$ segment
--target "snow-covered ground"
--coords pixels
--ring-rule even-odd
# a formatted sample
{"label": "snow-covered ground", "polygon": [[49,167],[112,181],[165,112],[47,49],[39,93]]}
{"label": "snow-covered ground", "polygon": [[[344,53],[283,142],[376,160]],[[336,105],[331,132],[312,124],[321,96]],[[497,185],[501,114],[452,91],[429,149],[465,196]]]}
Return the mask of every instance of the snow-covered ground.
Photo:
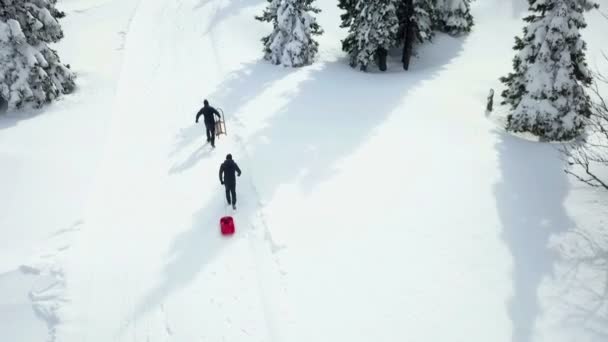
{"label": "snow-covered ground", "polygon": [[[485,0],[472,3],[477,26],[469,36],[457,39],[441,35],[422,50],[408,73],[393,61],[387,73],[362,73],[349,68],[340,49],[339,11],[334,1],[318,0],[325,35],[320,38],[320,61],[309,67],[290,70],[261,62],[261,38],[269,28],[252,19],[267,2],[260,0],[60,0],[66,37],[57,47],[61,56],[78,74],[79,92],[37,113],[12,113],[0,119],[0,323],[0,340],[13,342],[50,340],[59,342],[108,341],[505,341],[520,342],[605,341],[608,337],[606,221],[608,217],[607,197],[567,178],[555,146],[530,142],[507,135],[484,115],[486,94],[511,67],[513,36],[520,33],[526,0]],[[227,212],[216,170],[227,153],[232,153],[244,172],[238,183],[237,235],[226,239],[218,235],[218,219]],[[228,132],[213,151],[203,144],[204,128],[193,121],[204,97],[227,112]],[[608,45],[608,20],[593,12],[584,36],[589,46],[588,60],[592,67],[608,69],[599,52]]]}
{"label": "snow-covered ground", "polygon": [[[108,134],[109,122],[113,115],[112,105],[121,71],[125,37],[137,2],[132,0],[61,0],[59,6],[69,15],[61,21],[67,37],[56,46],[63,61],[70,64],[78,76],[78,92],[40,111],[13,113],[0,117],[0,323],[0,341],[48,341],[47,323],[48,316],[36,318],[29,295],[29,291],[39,291],[53,285],[62,287],[63,281],[49,274],[59,264],[82,224],[83,214]],[[32,264],[41,269],[41,278],[30,272],[21,272],[19,266]]]}

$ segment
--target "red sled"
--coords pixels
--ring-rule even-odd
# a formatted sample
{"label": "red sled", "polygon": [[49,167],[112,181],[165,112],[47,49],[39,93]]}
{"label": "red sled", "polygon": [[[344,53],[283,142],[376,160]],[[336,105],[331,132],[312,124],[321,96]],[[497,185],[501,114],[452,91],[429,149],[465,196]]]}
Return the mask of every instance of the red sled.
{"label": "red sled", "polygon": [[223,235],[230,235],[234,234],[235,230],[235,227],[233,219],[231,216],[225,216],[220,219],[220,223],[221,233]]}

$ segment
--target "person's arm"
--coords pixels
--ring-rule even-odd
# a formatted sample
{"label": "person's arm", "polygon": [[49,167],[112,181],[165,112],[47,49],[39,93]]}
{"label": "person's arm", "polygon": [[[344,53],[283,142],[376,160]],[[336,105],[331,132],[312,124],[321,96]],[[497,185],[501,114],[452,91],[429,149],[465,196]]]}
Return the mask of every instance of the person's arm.
{"label": "person's arm", "polygon": [[220,183],[223,184],[224,184],[223,177],[222,178],[224,170],[224,165],[222,162],[222,166],[221,164],[219,171],[219,175]]}
{"label": "person's arm", "polygon": [[196,118],[195,122],[198,123],[199,119],[199,118],[203,113],[203,109],[201,108],[198,112],[196,116]]}
{"label": "person's arm", "polygon": [[235,162],[236,171],[238,172],[238,176],[240,177],[241,173],[241,171],[237,164]]}
{"label": "person's arm", "polygon": [[222,119],[222,118],[219,112],[214,108],[212,108],[213,113],[220,119]]}

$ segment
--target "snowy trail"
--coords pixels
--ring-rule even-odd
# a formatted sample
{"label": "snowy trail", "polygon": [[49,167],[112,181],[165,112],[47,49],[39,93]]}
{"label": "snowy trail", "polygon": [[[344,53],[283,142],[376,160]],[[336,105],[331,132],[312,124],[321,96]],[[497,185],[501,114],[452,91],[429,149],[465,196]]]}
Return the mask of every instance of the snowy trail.
{"label": "snowy trail", "polygon": [[[197,1],[142,1],[126,35],[126,55],[116,100],[106,156],[99,173],[98,185],[86,213],[87,231],[75,245],[74,260],[67,268],[75,276],[69,286],[75,313],[66,315],[82,323],[77,331],[61,330],[60,341],[103,341],[164,340],[172,337],[178,340],[230,340],[241,339],[271,341],[276,339],[278,326],[267,291],[276,289],[271,280],[280,278],[263,233],[254,231],[258,203],[245,195],[252,186],[247,176],[239,184],[241,200],[236,218],[240,234],[228,240],[219,236],[218,221],[223,211],[223,193],[217,178],[217,169],[228,150],[238,156],[239,145],[230,137],[218,141],[218,148],[211,152],[208,146],[201,147],[204,134],[202,123],[194,127],[194,116],[202,101],[202,94],[209,93],[222,71],[212,65],[219,65],[212,53],[213,41],[201,43],[201,36],[209,27],[191,12],[198,11],[200,16],[218,15],[217,2],[207,5]],[[243,165],[246,175],[250,165]],[[179,68],[190,64],[194,68]]]}

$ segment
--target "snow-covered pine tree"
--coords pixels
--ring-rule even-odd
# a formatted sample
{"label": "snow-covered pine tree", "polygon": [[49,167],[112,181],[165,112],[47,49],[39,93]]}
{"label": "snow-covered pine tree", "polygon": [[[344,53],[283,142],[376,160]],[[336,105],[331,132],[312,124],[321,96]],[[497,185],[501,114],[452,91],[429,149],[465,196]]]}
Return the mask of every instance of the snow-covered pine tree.
{"label": "snow-covered pine tree", "polygon": [[434,35],[434,22],[436,21],[436,17],[434,0],[413,0],[414,8],[414,12],[412,20],[416,26],[416,35],[419,41],[419,42],[423,42],[428,41],[432,39]]}
{"label": "snow-covered pine tree", "polygon": [[470,4],[471,0],[436,0],[436,4],[435,8],[436,12],[436,22],[435,27],[440,31],[453,35],[458,35],[470,32],[474,23],[472,14],[470,12]]}
{"label": "snow-covered pine tree", "polygon": [[320,13],[319,9],[315,8],[312,4],[314,0],[268,0],[269,4],[261,16],[257,16],[256,19],[262,21],[273,23],[273,29],[272,33],[262,39],[264,46],[265,59],[275,64],[280,64],[284,66],[295,67],[307,65],[312,63],[318,50],[318,43],[313,38],[313,36],[322,34],[323,31],[314,18],[311,13]]}
{"label": "snow-covered pine tree", "polygon": [[357,0],[338,0],[338,7],[345,12],[340,15],[341,21],[340,27],[345,28],[350,27],[354,17],[356,16],[356,8]]}
{"label": "snow-covered pine tree", "polygon": [[515,51],[519,51],[513,61],[514,71],[500,80],[508,87],[502,92],[503,104],[508,104],[512,111],[508,116],[506,129],[515,132],[529,132],[546,140],[568,140],[578,136],[583,127],[584,119],[590,115],[590,99],[584,89],[593,81],[585,61],[586,43],[582,40],[579,29],[586,27],[583,11],[594,6],[589,0],[530,0],[530,10],[535,12],[524,19],[528,24],[524,29],[523,37],[516,37]]}
{"label": "snow-covered pine tree", "polygon": [[75,88],[74,75],[67,66],[62,64],[56,52],[46,45],[63,39],[63,33],[57,19],[63,16],[62,12],[58,11],[55,6],[56,0],[0,0],[0,95],[7,100],[9,109],[19,108],[27,104],[39,107],[55,99],[60,95],[72,92]]}
{"label": "snow-covered pine tree", "polygon": [[[341,21],[340,27],[345,28],[350,28],[357,14],[356,8],[357,0],[338,0],[338,7],[345,12],[340,15]],[[354,36],[348,35],[342,42],[342,49],[347,52],[353,50],[355,42],[354,40]]]}
{"label": "snow-covered pine tree", "polygon": [[370,62],[373,62],[379,52],[385,52],[395,44],[399,28],[399,21],[397,15],[396,0],[357,0],[356,7],[356,14],[353,19],[347,38],[343,42],[343,49],[350,55],[350,65],[353,67],[358,67],[362,70],[366,70]]}

